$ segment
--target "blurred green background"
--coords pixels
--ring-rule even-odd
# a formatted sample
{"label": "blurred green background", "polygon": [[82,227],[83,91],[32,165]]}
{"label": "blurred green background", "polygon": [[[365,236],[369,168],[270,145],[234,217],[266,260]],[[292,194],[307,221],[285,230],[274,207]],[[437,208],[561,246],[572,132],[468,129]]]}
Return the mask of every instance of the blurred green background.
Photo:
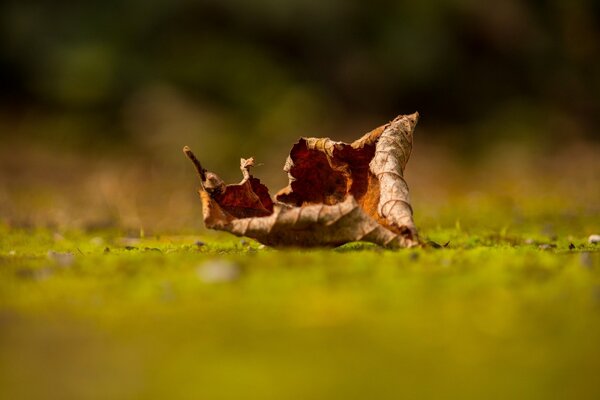
{"label": "blurred green background", "polygon": [[[587,239],[600,231],[600,2],[591,0],[503,1],[211,0],[50,1],[8,0],[0,1],[0,399],[306,399],[431,398],[600,399],[597,376],[600,365],[600,247]],[[195,172],[180,150],[188,144],[206,166],[230,183],[240,180],[239,157],[256,156],[255,174],[274,192],[288,183],[282,168],[290,148],[303,135],[350,141],[403,113],[421,114],[407,176],[420,237],[449,247],[388,251],[358,243],[333,250],[271,250],[251,241],[204,230]]]}
{"label": "blurred green background", "polygon": [[[600,125],[600,3],[596,1],[504,1],[491,4],[474,0],[408,1],[212,0],[47,2],[26,0],[6,0],[0,6],[0,108],[1,162],[0,207],[4,219],[20,225],[126,226],[165,229],[201,229],[200,221],[188,221],[194,206],[193,174],[179,153],[182,145],[190,145],[208,167],[230,181],[238,179],[238,157],[254,155],[263,166],[255,171],[275,191],[287,181],[281,169],[289,148],[299,136],[325,136],[348,141],[400,114],[418,111],[423,115],[417,130],[411,177],[426,194],[453,176],[442,176],[450,164],[499,176],[509,167],[524,174],[531,170],[544,176],[543,159],[554,166],[556,154],[580,166],[573,169],[587,178],[598,178],[596,155]],[[480,187],[449,185],[448,191],[469,192]],[[505,163],[495,170],[485,167],[492,157],[494,165]]]}

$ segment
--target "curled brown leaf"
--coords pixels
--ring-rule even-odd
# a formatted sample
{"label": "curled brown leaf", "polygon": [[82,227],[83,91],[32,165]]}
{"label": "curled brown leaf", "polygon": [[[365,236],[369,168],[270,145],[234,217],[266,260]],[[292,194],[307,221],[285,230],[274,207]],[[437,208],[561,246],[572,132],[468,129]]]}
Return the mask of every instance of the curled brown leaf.
{"label": "curled brown leaf", "polygon": [[241,159],[242,182],[228,186],[215,174],[205,170],[187,146],[183,151],[194,164],[202,182],[199,192],[202,200],[205,225],[211,229],[227,231],[239,236],[248,236],[268,246],[293,246],[297,247],[338,246],[348,242],[361,240],[392,248],[411,247],[420,244],[414,221],[408,186],[404,178],[404,170],[412,150],[413,132],[418,120],[418,113],[399,116],[389,123],[373,130],[351,144],[333,141],[328,138],[302,138],[293,146],[284,168],[289,178],[289,185],[277,193],[273,202],[265,185],[250,174],[254,159]]}

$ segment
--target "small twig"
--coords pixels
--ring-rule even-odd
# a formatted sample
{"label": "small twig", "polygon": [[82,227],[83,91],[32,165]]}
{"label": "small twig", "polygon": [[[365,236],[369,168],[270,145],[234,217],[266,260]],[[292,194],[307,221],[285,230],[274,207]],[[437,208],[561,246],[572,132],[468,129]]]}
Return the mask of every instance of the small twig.
{"label": "small twig", "polygon": [[183,149],[184,154],[188,157],[193,164],[200,178],[202,183],[202,187],[204,188],[204,182],[206,182],[206,171],[202,166],[199,161],[188,146],[185,146]]}

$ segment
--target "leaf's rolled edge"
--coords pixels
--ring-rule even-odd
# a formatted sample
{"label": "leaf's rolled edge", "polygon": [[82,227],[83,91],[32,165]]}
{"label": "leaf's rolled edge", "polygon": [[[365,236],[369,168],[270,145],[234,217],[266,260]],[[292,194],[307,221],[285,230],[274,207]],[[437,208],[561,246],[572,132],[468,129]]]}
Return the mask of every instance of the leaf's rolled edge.
{"label": "leaf's rolled edge", "polygon": [[398,228],[401,235],[414,245],[420,244],[417,229],[413,219],[413,212],[410,199],[408,186],[404,177],[404,169],[409,159],[412,149],[413,133],[419,118],[419,113],[408,115],[399,116],[387,125],[383,129],[377,140],[375,155],[370,164],[370,170],[378,179],[380,183],[380,198],[377,211],[380,216],[386,219],[389,224]]}
{"label": "leaf's rolled edge", "polygon": [[236,219],[224,212],[216,201],[205,191],[199,190],[203,206],[204,220],[206,228],[230,232],[238,236],[250,237],[267,246],[280,247],[306,247],[329,246],[334,247],[354,241],[365,241],[389,248],[415,247],[416,243],[387,229],[379,224],[362,210],[354,198],[350,195],[342,202],[332,206],[322,205],[310,205],[302,207],[289,207],[277,204],[272,215],[264,217],[246,218]]}

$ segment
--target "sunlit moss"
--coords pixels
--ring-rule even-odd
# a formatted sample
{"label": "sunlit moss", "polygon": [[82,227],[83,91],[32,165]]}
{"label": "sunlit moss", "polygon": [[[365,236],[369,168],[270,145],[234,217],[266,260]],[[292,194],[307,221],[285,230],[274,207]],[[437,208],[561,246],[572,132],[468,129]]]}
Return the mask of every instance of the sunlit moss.
{"label": "sunlit moss", "polygon": [[[600,251],[575,233],[574,249],[563,239],[535,242],[520,231],[465,233],[467,227],[431,230],[428,239],[450,244],[446,248],[390,251],[357,242],[335,250],[274,250],[229,236],[124,238],[117,232],[62,232],[11,229],[0,227],[0,393],[7,398],[190,398],[240,398],[252,393],[251,398],[396,398],[395,392],[414,397],[474,398],[493,391],[498,397],[535,398],[562,395],[591,397],[600,393],[594,382],[600,358],[596,339],[600,336]],[[228,281],[205,282],[198,269],[216,259],[227,259],[240,271]],[[540,244],[557,245],[542,251]],[[35,385],[19,384],[34,379]],[[59,257],[70,252],[73,258]]]}

